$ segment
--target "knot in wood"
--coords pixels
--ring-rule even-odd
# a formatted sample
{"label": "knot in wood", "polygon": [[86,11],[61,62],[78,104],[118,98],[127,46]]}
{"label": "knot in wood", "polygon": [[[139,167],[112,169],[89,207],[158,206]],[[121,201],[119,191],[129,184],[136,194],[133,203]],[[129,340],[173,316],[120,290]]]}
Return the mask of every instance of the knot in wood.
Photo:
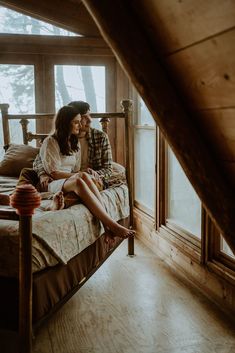
{"label": "knot in wood", "polygon": [[21,216],[31,216],[34,214],[34,210],[40,205],[41,200],[41,196],[33,186],[29,184],[25,185],[21,185],[16,187],[15,191],[10,197],[10,205],[14,208],[16,209],[16,213]]}

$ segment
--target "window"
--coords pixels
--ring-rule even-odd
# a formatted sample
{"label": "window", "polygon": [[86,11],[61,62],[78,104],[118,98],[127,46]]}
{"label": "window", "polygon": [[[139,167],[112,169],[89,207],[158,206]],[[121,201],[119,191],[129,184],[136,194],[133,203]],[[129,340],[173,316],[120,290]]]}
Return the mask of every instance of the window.
{"label": "window", "polygon": [[227,243],[221,235],[221,252],[233,259],[235,259],[235,256]]}
{"label": "window", "polygon": [[135,202],[137,206],[149,214],[155,216],[156,182],[155,166],[156,160],[156,125],[154,120],[143,101],[139,96],[138,100],[137,111],[137,117],[135,123],[135,150],[134,152],[135,156],[134,160],[135,168]]}
{"label": "window", "polygon": [[77,34],[68,31],[55,26],[45,22],[41,21],[17,12],[4,7],[0,6],[0,33],[28,34],[38,35],[65,36],[77,36]]}
{"label": "window", "polygon": [[[0,64],[0,103],[7,103],[11,106],[9,109],[10,113],[35,113],[35,100],[34,67],[33,65],[24,65]],[[19,129],[20,125],[18,120],[10,120],[10,125],[11,141],[14,141],[16,143],[23,143],[22,134],[19,134]],[[30,131],[35,132],[35,121],[31,120],[28,127]],[[2,123],[2,119],[0,123],[1,124],[0,129],[1,133],[0,138],[0,143],[1,147],[3,146]],[[3,148],[1,148],[0,156],[2,157],[4,152]]]}
{"label": "window", "polygon": [[179,226],[187,231],[193,235],[199,238],[201,237],[201,202],[190,183],[179,163],[170,148],[168,150],[168,201],[167,218],[168,222],[172,223]]}
{"label": "window", "polygon": [[[68,104],[71,101],[78,100],[82,100],[88,102],[93,112],[104,112],[106,107],[105,96],[105,66],[90,66],[68,65],[55,65],[54,73],[55,75],[55,86],[56,108],[57,111],[61,106]],[[100,125],[98,120],[94,119],[92,123],[93,127],[100,129]]]}

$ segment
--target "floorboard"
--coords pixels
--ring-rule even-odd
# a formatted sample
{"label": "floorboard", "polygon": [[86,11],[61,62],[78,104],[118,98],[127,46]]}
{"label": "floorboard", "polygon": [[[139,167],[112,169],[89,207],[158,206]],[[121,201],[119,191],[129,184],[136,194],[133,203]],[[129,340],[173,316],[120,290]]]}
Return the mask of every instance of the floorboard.
{"label": "floorboard", "polygon": [[[38,331],[33,343],[33,353],[235,353],[235,327],[223,312],[206,298],[202,294],[175,275],[166,264],[136,239],[135,248],[136,255],[133,259],[127,256],[127,242],[123,242],[120,246],[96,273],[63,307]],[[0,332],[0,353],[16,353],[14,346],[16,339],[7,332]]]}
{"label": "floorboard", "polygon": [[53,353],[209,353],[235,353],[235,327],[215,305],[211,303],[196,290],[175,276],[166,265],[139,241],[136,241],[136,257],[132,258],[126,256],[127,248],[127,243],[123,243],[98,271],[70,301],[51,319],[47,326],[47,333],[44,327],[39,333],[34,341],[34,353],[48,353],[48,342],[45,338],[48,333]]}

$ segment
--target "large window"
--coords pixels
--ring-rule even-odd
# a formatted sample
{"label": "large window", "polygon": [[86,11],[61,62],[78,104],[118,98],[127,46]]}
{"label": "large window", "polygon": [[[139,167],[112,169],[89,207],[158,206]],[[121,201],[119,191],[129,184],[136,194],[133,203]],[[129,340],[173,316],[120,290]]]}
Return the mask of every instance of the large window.
{"label": "large window", "polygon": [[134,157],[135,165],[135,201],[137,206],[141,208],[146,212],[151,215],[155,215],[156,184],[155,164],[156,162],[156,126],[155,122],[143,101],[139,96],[138,101],[137,112],[135,124],[135,159]]}

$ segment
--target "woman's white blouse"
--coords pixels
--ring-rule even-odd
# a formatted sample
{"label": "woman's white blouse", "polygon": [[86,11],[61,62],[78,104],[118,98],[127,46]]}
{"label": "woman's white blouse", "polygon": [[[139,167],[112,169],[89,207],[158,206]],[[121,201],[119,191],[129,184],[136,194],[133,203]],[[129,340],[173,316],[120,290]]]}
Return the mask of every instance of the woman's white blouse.
{"label": "woman's white blouse", "polygon": [[44,141],[40,149],[40,158],[41,156],[43,166],[47,174],[51,174],[53,172],[57,171],[61,171],[70,173],[79,171],[81,166],[81,149],[78,141],[79,150],[71,155],[67,156],[62,155],[60,151],[59,145],[56,139],[49,135]]}

